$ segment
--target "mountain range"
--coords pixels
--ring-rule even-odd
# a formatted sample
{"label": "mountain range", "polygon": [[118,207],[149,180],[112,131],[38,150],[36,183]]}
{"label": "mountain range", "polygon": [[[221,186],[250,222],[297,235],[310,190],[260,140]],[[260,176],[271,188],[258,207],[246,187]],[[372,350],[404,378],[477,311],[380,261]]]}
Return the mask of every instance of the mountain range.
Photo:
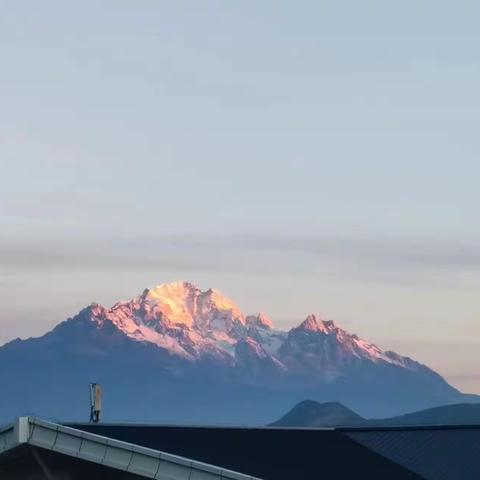
{"label": "mountain range", "polygon": [[276,427],[308,428],[339,427],[413,426],[446,425],[480,425],[480,404],[458,404],[436,407],[389,418],[375,419],[369,419],[362,417],[338,402],[322,403],[307,400],[299,403],[278,420],[270,425]]}
{"label": "mountain range", "polygon": [[228,298],[215,289],[201,290],[189,282],[175,282],[147,289],[131,300],[119,302],[108,309],[94,302],[41,337],[13,340],[0,348],[0,422],[22,413],[35,414],[58,420],[80,420],[88,417],[87,385],[91,380],[101,383],[104,390],[104,420],[126,421],[264,424],[277,418],[292,405],[306,398],[324,402],[341,402],[364,415],[375,417],[389,416],[440,405],[478,400],[478,396],[461,393],[430,368],[409,358],[380,348],[346,331],[333,322],[311,315],[289,331],[278,330],[266,314],[246,315]]}

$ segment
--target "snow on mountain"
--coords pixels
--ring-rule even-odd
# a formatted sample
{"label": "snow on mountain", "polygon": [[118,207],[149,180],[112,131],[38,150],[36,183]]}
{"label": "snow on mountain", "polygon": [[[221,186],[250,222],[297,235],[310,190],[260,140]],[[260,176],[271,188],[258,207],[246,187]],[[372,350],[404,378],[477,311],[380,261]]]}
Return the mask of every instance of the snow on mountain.
{"label": "snow on mountain", "polygon": [[416,367],[417,363],[392,352],[384,352],[376,346],[346,332],[330,320],[320,319],[311,314],[298,326],[287,332],[274,329],[272,320],[265,314],[244,315],[234,302],[214,289],[203,291],[189,282],[175,282],[144,290],[142,294],[129,301],[118,302],[108,310],[94,303],[90,308],[90,319],[99,325],[109,322],[130,339],[155,345],[174,355],[190,361],[208,358],[228,359],[244,365],[247,357],[250,364],[254,358],[265,363],[266,358],[271,366],[279,370],[306,371],[316,371],[319,376],[328,381],[341,376],[345,368],[357,361],[366,360],[376,363],[383,362],[409,369]]}
{"label": "snow on mountain", "polygon": [[129,301],[119,302],[108,310],[97,304],[91,305],[91,320],[100,325],[110,322],[121,332],[133,340],[150,343],[166,350],[171,354],[193,361],[201,358],[235,356],[235,346],[238,340],[251,337],[265,343],[268,351],[272,344],[276,349],[275,334],[270,332],[272,323],[265,314],[246,317],[235,304],[234,302],[213,289],[202,291],[193,284],[186,282],[177,282],[157,286],[151,289],[147,289],[139,296]]}
{"label": "snow on mountain", "polygon": [[246,323],[249,325],[260,327],[266,329],[273,329],[273,323],[271,319],[264,313],[259,313],[258,315],[254,316],[255,315],[250,315],[246,317]]}
{"label": "snow on mountain", "polygon": [[231,328],[235,321],[245,325],[245,317],[232,300],[229,299],[213,288],[203,292],[193,284],[186,282],[175,282],[157,286],[152,289],[146,289],[141,296],[134,300],[135,304],[144,308],[149,313],[151,318],[164,319],[172,324],[183,325],[201,330],[206,330],[211,326],[218,330],[226,331]]}
{"label": "snow on mountain", "polygon": [[257,377],[280,374],[287,371],[287,367],[280,362],[277,358],[266,351],[262,345],[250,337],[243,338],[236,343],[235,350],[236,363],[238,367],[245,369],[248,373],[249,377]]}
{"label": "snow on mountain", "polygon": [[378,347],[361,339],[356,334],[350,334],[331,321],[319,319],[314,315],[309,315],[304,322],[297,327],[290,330],[286,339],[277,352],[280,359],[286,364],[297,370],[311,369],[316,370],[328,380],[341,376],[344,369],[349,367],[352,363],[367,360],[374,363],[383,362],[397,365],[406,368],[414,368],[419,364],[392,352],[384,352]]}

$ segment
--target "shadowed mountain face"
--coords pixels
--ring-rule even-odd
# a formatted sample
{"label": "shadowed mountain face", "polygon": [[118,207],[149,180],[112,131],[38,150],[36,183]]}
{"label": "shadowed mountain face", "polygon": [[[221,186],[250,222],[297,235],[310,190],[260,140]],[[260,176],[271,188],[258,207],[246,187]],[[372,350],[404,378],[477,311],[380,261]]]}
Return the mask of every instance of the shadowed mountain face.
{"label": "shadowed mountain face", "polygon": [[109,309],[94,303],[41,337],[13,341],[0,348],[0,385],[7,386],[0,395],[0,421],[6,421],[15,415],[30,413],[62,420],[79,420],[88,416],[87,384],[94,380],[104,386],[104,419],[130,421],[264,424],[277,418],[293,404],[307,398],[324,402],[339,401],[368,416],[377,417],[396,414],[443,404],[461,402],[465,397],[435,372],[411,359],[381,349],[343,330],[334,323],[310,315],[298,326],[287,332],[275,329],[271,320],[264,314],[246,315],[229,299],[216,290],[202,291],[190,283],[180,282],[148,289],[132,300],[118,303]]}
{"label": "shadowed mountain face", "polygon": [[286,414],[270,426],[291,427],[316,428],[337,426],[358,427],[400,426],[437,425],[480,425],[480,404],[459,404],[442,406],[384,419],[370,419],[364,418],[339,403],[322,403],[309,400],[298,403]]}

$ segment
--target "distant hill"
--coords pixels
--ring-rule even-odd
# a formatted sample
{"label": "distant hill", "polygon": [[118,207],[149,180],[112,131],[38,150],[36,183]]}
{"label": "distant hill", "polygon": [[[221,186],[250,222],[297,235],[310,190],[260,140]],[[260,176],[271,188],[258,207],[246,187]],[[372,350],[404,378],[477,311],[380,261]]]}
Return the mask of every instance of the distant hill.
{"label": "distant hill", "polygon": [[472,404],[466,403],[442,406],[419,411],[399,416],[381,419],[365,419],[340,403],[322,403],[309,400],[299,403],[284,416],[269,426],[314,428],[338,426],[393,426],[473,424],[480,424],[480,404]]}
{"label": "distant hill", "polygon": [[480,404],[463,403],[432,408],[390,418],[377,420],[369,420],[368,422],[373,425],[377,424],[394,426],[395,425],[437,425],[460,424],[480,424]]}
{"label": "distant hill", "polygon": [[306,400],[298,404],[278,421],[271,424],[271,426],[313,427],[319,427],[363,425],[367,420],[362,417],[343,405],[336,402],[320,403],[310,400]]}

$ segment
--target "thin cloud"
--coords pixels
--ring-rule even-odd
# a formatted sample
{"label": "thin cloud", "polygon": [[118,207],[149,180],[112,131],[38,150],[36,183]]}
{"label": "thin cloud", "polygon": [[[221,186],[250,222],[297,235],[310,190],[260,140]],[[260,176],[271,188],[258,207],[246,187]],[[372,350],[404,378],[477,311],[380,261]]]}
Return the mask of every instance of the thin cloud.
{"label": "thin cloud", "polygon": [[77,268],[82,269],[115,269],[147,268],[198,269],[202,270],[217,269],[243,271],[256,268],[248,262],[255,263],[258,268],[278,265],[273,269],[287,273],[315,273],[319,268],[337,265],[339,269],[363,267],[372,272],[408,273],[423,272],[457,273],[461,272],[480,273],[480,247],[470,243],[409,240],[332,237],[242,236],[221,236],[190,234],[173,234],[164,236],[112,237],[89,237],[0,239],[0,262],[3,268],[24,270]]}

